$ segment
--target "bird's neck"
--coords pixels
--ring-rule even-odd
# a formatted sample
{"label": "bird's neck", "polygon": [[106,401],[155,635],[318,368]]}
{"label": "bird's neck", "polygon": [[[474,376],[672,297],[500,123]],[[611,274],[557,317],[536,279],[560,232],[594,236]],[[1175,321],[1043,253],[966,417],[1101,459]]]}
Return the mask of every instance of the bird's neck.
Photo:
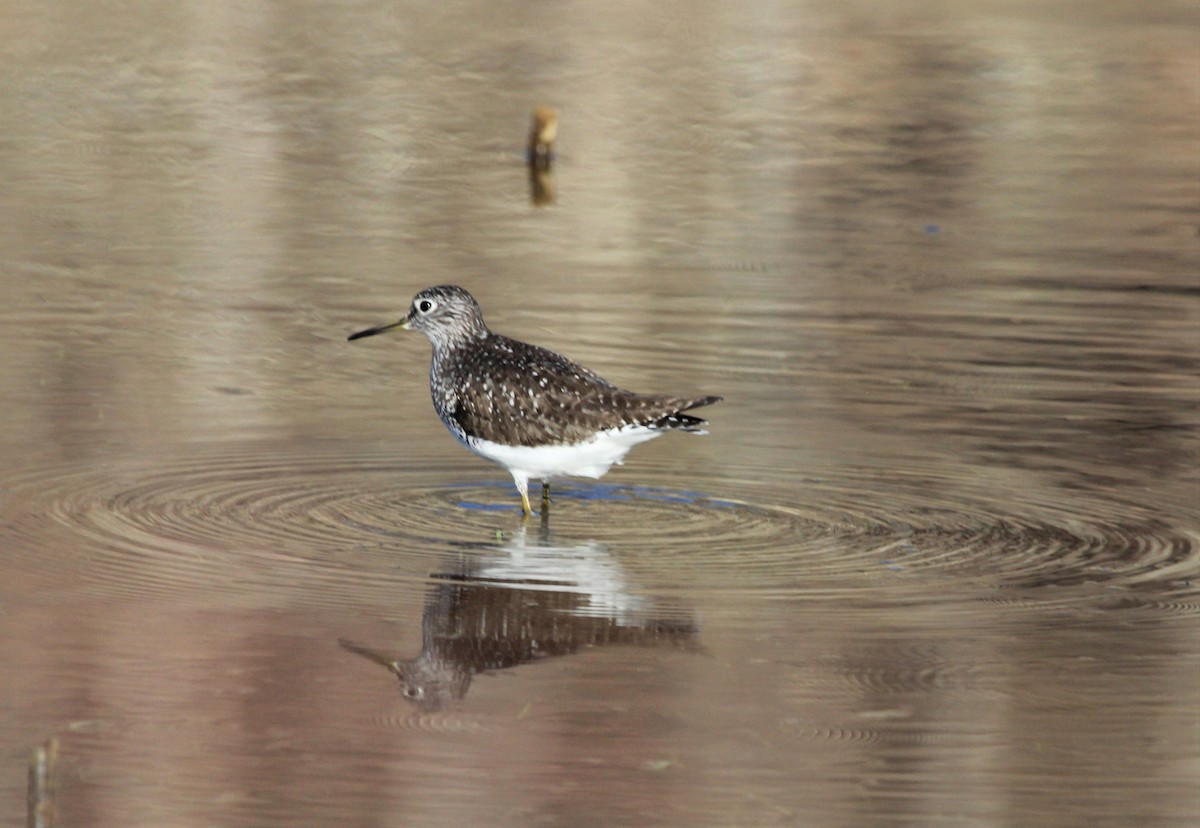
{"label": "bird's neck", "polygon": [[480,344],[487,340],[492,334],[485,328],[480,329],[471,329],[460,331],[431,340],[433,351],[433,362],[438,363],[451,359],[461,349]]}

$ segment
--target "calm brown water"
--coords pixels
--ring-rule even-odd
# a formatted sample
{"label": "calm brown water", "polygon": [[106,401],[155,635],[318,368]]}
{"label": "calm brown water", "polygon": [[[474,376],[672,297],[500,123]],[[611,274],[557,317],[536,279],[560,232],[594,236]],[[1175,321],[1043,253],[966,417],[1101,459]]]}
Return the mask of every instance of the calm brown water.
{"label": "calm brown water", "polygon": [[[1200,820],[1200,277],[1200,15],[1187,3],[963,3],[913,10],[886,3],[509,3],[6,3],[0,52],[0,411],[0,800],[3,825],[21,826],[29,751],[57,736],[59,824],[98,826],[424,825],[1189,826]],[[350,331],[396,318],[418,288],[443,281],[467,286],[497,330],[555,348],[631,389],[724,394],[706,438],[671,436],[639,448],[604,480],[562,483],[549,519],[522,527],[508,475],[458,448],[427,400],[428,344],[415,334],[345,343]],[[559,156],[550,179],[531,183],[521,155],[529,110],[542,103],[561,110]]]}

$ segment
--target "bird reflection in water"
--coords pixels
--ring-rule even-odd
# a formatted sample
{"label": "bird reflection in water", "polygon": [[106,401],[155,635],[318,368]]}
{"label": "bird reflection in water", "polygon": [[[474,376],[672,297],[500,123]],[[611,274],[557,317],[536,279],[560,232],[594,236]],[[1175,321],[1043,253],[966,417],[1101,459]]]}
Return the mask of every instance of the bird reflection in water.
{"label": "bird reflection in water", "polygon": [[425,712],[440,710],[465,696],[475,674],[505,669],[547,658],[568,655],[583,648],[611,645],[665,646],[698,651],[698,627],[692,611],[665,606],[646,595],[636,594],[618,560],[599,543],[589,542],[571,546],[552,545],[544,522],[537,543],[527,545],[523,526],[512,542],[502,547],[490,546],[456,556],[453,565],[431,576],[432,584],[422,618],[422,647],[415,658],[405,659],[342,639],[341,646],[386,667],[398,677],[404,697]]}

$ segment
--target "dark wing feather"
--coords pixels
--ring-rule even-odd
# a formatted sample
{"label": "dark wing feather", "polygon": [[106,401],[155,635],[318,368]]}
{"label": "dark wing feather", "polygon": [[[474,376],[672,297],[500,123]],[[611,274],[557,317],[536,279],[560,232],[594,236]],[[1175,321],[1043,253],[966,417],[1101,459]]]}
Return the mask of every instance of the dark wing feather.
{"label": "dark wing feather", "polygon": [[551,443],[575,443],[589,439],[598,430],[636,424],[657,428],[696,431],[705,421],[680,412],[719,401],[719,396],[689,398],[666,395],[643,395],[621,390],[589,370],[549,350],[492,334],[481,348],[474,348],[452,366],[458,388],[457,403],[449,415],[466,434],[510,445],[536,446]]}

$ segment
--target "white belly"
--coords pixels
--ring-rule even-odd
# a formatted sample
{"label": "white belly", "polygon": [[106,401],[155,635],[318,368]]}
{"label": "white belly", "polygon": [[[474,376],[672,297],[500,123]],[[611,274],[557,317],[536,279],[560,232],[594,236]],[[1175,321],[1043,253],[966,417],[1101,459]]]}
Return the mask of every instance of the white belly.
{"label": "white belly", "polygon": [[537,480],[545,480],[562,476],[574,476],[598,478],[605,474],[613,464],[620,464],[629,450],[638,444],[662,435],[663,431],[639,426],[629,426],[602,432],[591,440],[577,444],[557,446],[508,446],[476,438],[467,438],[466,444],[475,453],[505,468],[516,477]]}

